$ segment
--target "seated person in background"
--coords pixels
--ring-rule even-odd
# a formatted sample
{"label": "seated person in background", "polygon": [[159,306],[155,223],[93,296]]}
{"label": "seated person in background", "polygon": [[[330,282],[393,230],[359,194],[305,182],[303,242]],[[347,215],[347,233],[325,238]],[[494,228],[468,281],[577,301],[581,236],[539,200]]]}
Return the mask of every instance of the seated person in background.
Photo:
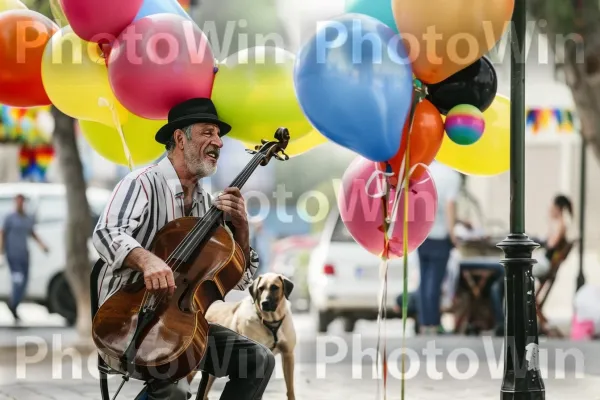
{"label": "seated person in background", "polygon": [[534,277],[541,279],[545,278],[550,271],[551,261],[556,252],[566,245],[570,239],[569,234],[573,212],[572,202],[565,195],[557,195],[554,199],[549,211],[549,232],[546,240],[536,240],[542,247],[534,251],[533,256],[537,261],[532,270]]}

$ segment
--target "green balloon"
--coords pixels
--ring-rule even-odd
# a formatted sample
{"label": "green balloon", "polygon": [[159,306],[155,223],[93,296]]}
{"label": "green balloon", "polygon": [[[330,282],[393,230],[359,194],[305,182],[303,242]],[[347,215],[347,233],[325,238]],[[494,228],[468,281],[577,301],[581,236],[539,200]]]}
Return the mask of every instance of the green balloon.
{"label": "green balloon", "polygon": [[275,131],[280,127],[286,127],[290,133],[290,141],[296,140],[310,133],[313,128],[305,116],[296,97],[293,78],[294,56],[291,52],[273,47],[257,47],[241,51],[229,57],[219,65],[211,97],[218,111],[219,117],[233,127],[228,136],[250,144],[261,144],[261,139],[273,140]]}

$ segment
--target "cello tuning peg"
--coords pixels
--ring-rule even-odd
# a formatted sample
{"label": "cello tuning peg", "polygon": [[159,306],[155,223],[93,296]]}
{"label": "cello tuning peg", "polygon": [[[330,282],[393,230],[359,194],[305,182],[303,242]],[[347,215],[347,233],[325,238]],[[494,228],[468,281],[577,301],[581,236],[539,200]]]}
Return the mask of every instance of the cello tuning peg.
{"label": "cello tuning peg", "polygon": [[256,154],[256,151],[255,150],[247,149],[246,148],[246,152],[253,155],[254,154]]}

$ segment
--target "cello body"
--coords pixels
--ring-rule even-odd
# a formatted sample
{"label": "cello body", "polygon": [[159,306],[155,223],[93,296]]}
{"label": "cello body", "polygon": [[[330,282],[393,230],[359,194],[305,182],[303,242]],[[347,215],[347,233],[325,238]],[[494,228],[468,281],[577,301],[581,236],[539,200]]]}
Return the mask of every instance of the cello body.
{"label": "cello body", "polygon": [[[106,299],[96,313],[93,322],[93,339],[104,362],[113,369],[134,378],[146,381],[150,379],[169,379],[175,381],[185,377],[199,365],[207,350],[209,325],[204,317],[206,311],[213,302],[224,299],[225,295],[237,285],[243,276],[246,260],[241,248],[235,241],[231,232],[223,226],[218,225],[204,243],[196,249],[185,264],[176,259],[167,263],[174,271],[176,290],[167,301],[160,301],[154,312],[154,316],[140,334],[135,344],[135,357],[127,363],[122,362],[122,358],[136,331],[140,309],[147,293],[143,280],[123,287]],[[157,233],[149,251],[165,261],[184,238],[194,227],[200,218],[184,217],[169,222]]]}

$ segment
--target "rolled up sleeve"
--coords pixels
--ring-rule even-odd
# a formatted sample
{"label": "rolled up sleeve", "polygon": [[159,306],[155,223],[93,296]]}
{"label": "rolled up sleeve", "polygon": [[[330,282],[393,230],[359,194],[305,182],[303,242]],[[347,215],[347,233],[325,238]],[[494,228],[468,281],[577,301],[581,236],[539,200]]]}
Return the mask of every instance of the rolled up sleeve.
{"label": "rolled up sleeve", "polygon": [[254,275],[258,269],[260,261],[258,255],[254,249],[250,247],[250,256],[248,261],[246,265],[246,268],[243,275],[241,279],[236,287],[237,290],[243,291],[249,287],[252,284]]}
{"label": "rolled up sleeve", "polygon": [[112,196],[103,214],[96,225],[92,238],[93,243],[100,256],[109,266],[114,274],[118,274],[122,269],[124,260],[133,249],[142,247],[140,243],[134,239],[133,234],[138,227],[142,224],[146,214],[148,203],[148,199],[139,179],[125,177],[118,185],[113,192]]}

